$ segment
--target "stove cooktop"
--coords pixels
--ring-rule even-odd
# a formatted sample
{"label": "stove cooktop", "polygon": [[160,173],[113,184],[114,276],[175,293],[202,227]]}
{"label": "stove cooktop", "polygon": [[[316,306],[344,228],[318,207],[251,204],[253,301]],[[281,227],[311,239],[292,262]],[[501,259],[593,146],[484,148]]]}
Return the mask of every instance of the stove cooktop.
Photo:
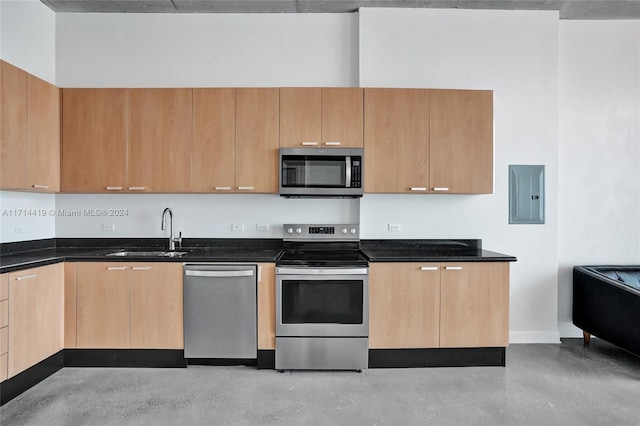
{"label": "stove cooktop", "polygon": [[277,266],[294,266],[317,267],[368,267],[368,261],[359,250],[345,250],[336,249],[332,250],[285,250],[276,263]]}

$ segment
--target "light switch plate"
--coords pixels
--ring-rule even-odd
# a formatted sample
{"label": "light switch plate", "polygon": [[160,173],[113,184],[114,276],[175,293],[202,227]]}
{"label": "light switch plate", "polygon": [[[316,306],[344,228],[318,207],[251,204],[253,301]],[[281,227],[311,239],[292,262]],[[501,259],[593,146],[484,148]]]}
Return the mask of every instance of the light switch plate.
{"label": "light switch plate", "polygon": [[545,170],[545,165],[509,165],[509,224],[545,224],[545,184],[544,180]]}

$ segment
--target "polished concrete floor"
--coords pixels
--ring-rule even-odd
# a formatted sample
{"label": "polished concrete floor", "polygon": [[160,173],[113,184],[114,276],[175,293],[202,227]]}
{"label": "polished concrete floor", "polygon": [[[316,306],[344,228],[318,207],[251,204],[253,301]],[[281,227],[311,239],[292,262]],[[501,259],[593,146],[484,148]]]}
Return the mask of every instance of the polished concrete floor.
{"label": "polished concrete floor", "polygon": [[283,374],[270,370],[258,370],[248,367],[216,367],[194,366],[184,369],[65,368],[0,408],[0,425],[351,425],[640,425],[640,359],[596,338],[586,347],[577,339],[569,339],[558,345],[513,345],[507,349],[507,367],[396,369],[370,369],[360,374],[353,372],[287,372]]}

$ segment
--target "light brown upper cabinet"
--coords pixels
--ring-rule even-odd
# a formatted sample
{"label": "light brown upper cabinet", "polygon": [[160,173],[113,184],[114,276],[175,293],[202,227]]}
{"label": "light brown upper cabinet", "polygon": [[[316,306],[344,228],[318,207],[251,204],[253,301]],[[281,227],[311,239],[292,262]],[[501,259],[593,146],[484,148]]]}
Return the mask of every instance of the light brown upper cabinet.
{"label": "light brown upper cabinet", "polygon": [[20,69],[0,60],[0,188],[7,189],[26,189],[28,177],[28,170],[26,166],[28,157],[27,150],[27,73]]}
{"label": "light brown upper cabinet", "polygon": [[62,192],[117,192],[126,190],[127,108],[127,89],[63,89],[62,98],[63,111],[62,130]]}
{"label": "light brown upper cabinet", "polygon": [[280,88],[280,147],[363,147],[363,88]]}
{"label": "light brown upper cabinet", "polygon": [[236,92],[236,191],[241,192],[272,193],[278,193],[278,160],[279,138],[279,88],[238,88]]}
{"label": "light brown upper cabinet", "polygon": [[129,89],[128,123],[129,135],[127,172],[128,178],[127,189],[132,192],[187,192],[190,188],[191,144],[192,138],[192,89]]}
{"label": "light brown upper cabinet", "polygon": [[439,90],[431,89],[430,94],[430,183],[431,192],[467,194],[484,194],[493,192],[493,92],[488,90]]}
{"label": "light brown upper cabinet", "polygon": [[365,193],[400,193],[427,192],[429,187],[429,91],[422,89],[364,89],[365,163]]}
{"label": "light brown upper cabinet", "polygon": [[235,114],[236,100],[235,89],[231,88],[193,89],[193,142],[191,180],[191,191],[196,192],[231,192],[235,190],[236,156],[236,121]]}
{"label": "light brown upper cabinet", "polygon": [[365,191],[371,193],[444,193],[475,194],[492,193],[493,187],[493,91],[465,90],[405,89],[365,89]]}
{"label": "light brown upper cabinet", "polygon": [[58,88],[3,61],[0,66],[0,159],[0,188],[53,192],[60,191],[60,96]]}

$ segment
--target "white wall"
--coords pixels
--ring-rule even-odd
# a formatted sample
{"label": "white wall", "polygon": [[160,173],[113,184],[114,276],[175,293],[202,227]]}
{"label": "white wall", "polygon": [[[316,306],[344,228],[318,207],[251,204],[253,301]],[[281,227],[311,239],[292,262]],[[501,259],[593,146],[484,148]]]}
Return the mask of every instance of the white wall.
{"label": "white wall", "polygon": [[[55,83],[55,13],[37,0],[1,0],[0,5],[0,58],[50,83]],[[38,216],[43,211],[48,212],[55,204],[55,195],[0,191],[0,243],[36,239],[53,238],[55,231],[55,218],[51,216]]]}
{"label": "white wall", "polygon": [[61,87],[167,87],[318,86],[358,86],[357,25],[358,13],[348,14],[87,14],[57,13],[57,84]]}
{"label": "white wall", "polygon": [[[515,342],[557,342],[559,338],[557,327],[557,165],[558,19],[558,12],[524,12],[420,9],[360,9],[360,84],[365,87],[408,87],[494,89],[495,153],[495,194],[475,196],[440,195],[422,196],[402,196],[366,195],[361,202],[361,222],[363,238],[482,238],[485,248],[515,255],[519,259],[511,268],[510,341]],[[542,164],[546,166],[546,225],[508,225],[508,164]],[[387,232],[387,223],[402,224],[402,232]]]}
{"label": "white wall", "polygon": [[[359,223],[359,199],[321,199],[315,200],[282,198],[277,195],[211,194],[128,194],[86,195],[58,194],[56,198],[57,217],[56,222],[56,237],[167,237],[169,232],[160,230],[162,213],[165,207],[170,207],[174,214],[174,233],[182,232],[184,238],[282,238],[282,224],[287,223]],[[232,231],[232,224],[244,224],[244,231]],[[100,213],[96,216],[82,216],[85,209]],[[116,226],[114,231],[103,231],[103,224]],[[257,231],[258,224],[270,226],[268,230]],[[80,217],[71,215],[76,211],[80,212]]]}
{"label": "white wall", "polygon": [[571,323],[572,268],[576,265],[599,264],[640,264],[640,21],[560,21],[560,104],[559,151],[560,164],[559,193],[559,323],[562,335],[582,335]]}
{"label": "white wall", "polygon": [[0,191],[0,243],[53,238],[55,237],[55,215],[52,211],[55,207],[55,194],[37,194],[24,192]]}
{"label": "white wall", "polygon": [[0,5],[0,58],[50,83],[55,84],[55,64],[56,60],[55,43],[55,13],[38,0],[1,0]]}

